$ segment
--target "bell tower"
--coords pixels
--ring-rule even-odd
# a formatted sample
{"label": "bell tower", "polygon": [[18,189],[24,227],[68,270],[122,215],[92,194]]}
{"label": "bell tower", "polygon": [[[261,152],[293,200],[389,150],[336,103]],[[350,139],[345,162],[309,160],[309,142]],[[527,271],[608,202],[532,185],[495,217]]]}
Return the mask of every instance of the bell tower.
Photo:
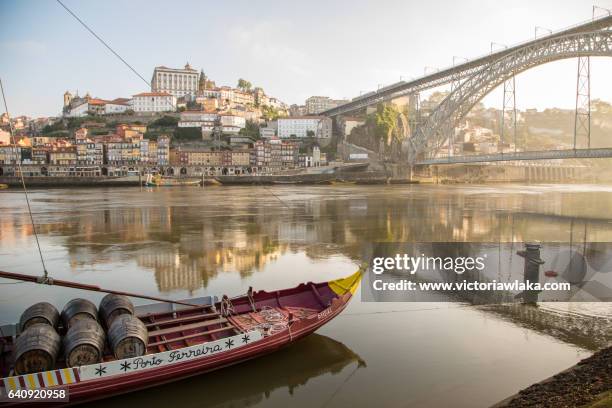
{"label": "bell tower", "polygon": [[64,100],[64,107],[65,107],[69,106],[71,102],[73,97],[71,93],[68,91],[66,91],[63,96]]}

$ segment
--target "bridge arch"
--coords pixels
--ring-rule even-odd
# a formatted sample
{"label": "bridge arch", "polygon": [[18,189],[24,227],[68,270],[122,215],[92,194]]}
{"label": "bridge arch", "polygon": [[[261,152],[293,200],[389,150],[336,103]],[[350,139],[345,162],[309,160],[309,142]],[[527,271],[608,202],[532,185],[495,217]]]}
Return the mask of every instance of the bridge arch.
{"label": "bridge arch", "polygon": [[443,144],[448,136],[443,130],[456,125],[484,97],[507,79],[513,76],[537,66],[559,60],[587,56],[605,56],[612,57],[612,30],[574,34],[555,38],[535,44],[528,45],[489,64],[469,77],[447,96],[428,118],[423,125],[417,128],[415,134],[410,140],[410,145],[408,155],[408,162],[412,164],[416,162],[419,155],[426,153],[429,143],[433,151]]}

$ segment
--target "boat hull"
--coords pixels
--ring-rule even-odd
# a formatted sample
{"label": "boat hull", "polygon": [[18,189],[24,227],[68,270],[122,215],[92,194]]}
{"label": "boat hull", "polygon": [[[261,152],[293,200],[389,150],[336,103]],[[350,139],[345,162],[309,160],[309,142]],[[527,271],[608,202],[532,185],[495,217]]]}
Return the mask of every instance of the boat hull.
{"label": "boat hull", "polygon": [[324,317],[306,325],[300,323],[300,327],[292,328],[290,333],[279,333],[247,346],[225,353],[221,353],[217,356],[195,360],[183,364],[179,363],[159,369],[148,370],[130,375],[121,376],[113,381],[100,379],[98,383],[83,383],[73,386],[69,386],[70,405],[94,401],[102,398],[106,398],[169,383],[207,373],[272,353],[312,333],[335,317],[345,308],[347,303],[343,302],[331,306]]}
{"label": "boat hull", "polygon": [[[58,370],[63,371],[71,370],[74,380],[71,384],[60,385],[68,390],[69,401],[64,403],[54,403],[53,406],[62,406],[78,404],[115,396],[172,382],[220,369],[271,353],[296,341],[314,332],[342,312],[350,300],[358,284],[360,275],[354,275],[350,278],[329,282],[329,287],[317,287],[313,284],[302,284],[295,288],[275,293],[257,292],[254,296],[262,299],[262,304],[269,303],[273,298],[278,299],[281,292],[295,293],[314,292],[319,301],[323,298],[328,299],[329,294],[333,295],[327,306],[312,314],[291,320],[284,330],[265,336],[256,329],[247,329],[233,338],[237,338],[246,334],[257,333],[253,341],[228,349],[221,349],[217,352],[173,362],[166,361],[165,365],[147,367],[133,371],[120,372],[117,368],[120,363],[123,369],[123,363],[128,360],[118,360],[100,364],[109,368],[114,364],[114,370],[100,372],[97,379],[93,374],[95,368],[98,375],[97,367],[91,366]],[[169,351],[155,354],[147,354],[141,358],[155,361],[155,356],[166,357]],[[31,375],[39,377],[39,384],[43,383],[45,372]],[[203,343],[190,348],[203,348],[214,343]],[[19,381],[24,385],[18,388],[27,388],[27,380],[20,377]],[[21,406],[27,403],[10,403],[5,406]],[[3,378],[4,386],[8,389],[7,378]],[[244,302],[237,305],[238,309],[245,306]],[[174,350],[181,353],[188,348]],[[228,339],[223,337],[219,342]]]}

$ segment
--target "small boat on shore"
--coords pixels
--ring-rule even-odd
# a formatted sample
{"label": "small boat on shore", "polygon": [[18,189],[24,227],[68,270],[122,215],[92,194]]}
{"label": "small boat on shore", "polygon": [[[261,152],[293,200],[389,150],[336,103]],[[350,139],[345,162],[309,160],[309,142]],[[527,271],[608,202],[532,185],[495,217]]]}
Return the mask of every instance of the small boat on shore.
{"label": "small boat on shore", "polygon": [[8,184],[0,184],[0,190],[4,189],[8,189],[9,185],[8,187]]}
{"label": "small boat on shore", "polygon": [[[47,389],[68,390],[69,400],[59,401],[60,405],[78,404],[155,386],[212,371],[275,351],[313,332],[343,311],[360,283],[361,270],[345,278],[319,283],[303,283],[293,288],[269,292],[249,290],[245,295],[233,298],[198,298],[181,301],[168,301],[133,307],[127,298],[110,291],[100,304],[99,313],[95,312],[96,305],[83,299],[74,299],[67,304],[61,314],[49,303],[42,302],[27,308],[18,324],[1,327],[0,350],[1,386],[4,396],[25,390]],[[1,276],[34,282],[30,277],[2,272]],[[73,282],[55,281],[56,286],[80,287]],[[26,404],[15,399],[13,405]],[[105,291],[92,286],[90,290]],[[103,326],[107,328],[106,341]]]}
{"label": "small boat on shore", "polygon": [[147,174],[147,177],[143,184],[149,187],[161,187],[184,186],[199,186],[202,182],[198,179],[193,179],[171,178],[165,178],[159,175],[155,175]]}

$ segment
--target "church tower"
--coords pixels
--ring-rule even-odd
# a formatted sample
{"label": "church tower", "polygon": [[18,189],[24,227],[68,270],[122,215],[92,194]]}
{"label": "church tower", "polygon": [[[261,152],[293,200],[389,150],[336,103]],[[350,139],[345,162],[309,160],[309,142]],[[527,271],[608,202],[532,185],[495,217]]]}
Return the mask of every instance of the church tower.
{"label": "church tower", "polygon": [[66,91],[63,96],[64,98],[64,107],[65,107],[69,106],[72,100],[72,94],[68,91]]}

